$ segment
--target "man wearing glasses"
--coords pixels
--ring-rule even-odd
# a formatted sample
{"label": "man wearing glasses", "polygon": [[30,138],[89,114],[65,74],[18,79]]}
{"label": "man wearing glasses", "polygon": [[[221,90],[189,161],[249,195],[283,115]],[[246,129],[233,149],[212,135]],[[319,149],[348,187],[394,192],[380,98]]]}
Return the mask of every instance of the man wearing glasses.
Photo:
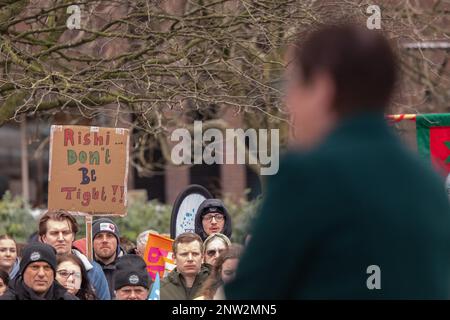
{"label": "man wearing glasses", "polygon": [[218,199],[207,199],[202,202],[197,211],[195,222],[195,232],[205,241],[208,236],[215,233],[221,233],[225,235],[230,239],[232,232],[231,218],[224,205],[222,201]]}

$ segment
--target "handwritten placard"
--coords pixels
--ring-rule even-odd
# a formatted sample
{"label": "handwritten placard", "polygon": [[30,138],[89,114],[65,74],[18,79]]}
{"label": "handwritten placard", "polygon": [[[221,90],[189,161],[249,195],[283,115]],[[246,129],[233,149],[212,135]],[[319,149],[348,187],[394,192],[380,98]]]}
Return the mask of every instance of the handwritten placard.
{"label": "handwritten placard", "polygon": [[127,189],[129,150],[129,129],[81,126],[59,126],[53,125],[51,129],[50,141],[48,205],[49,210],[66,210],[73,214],[86,215],[126,215],[127,199]]}

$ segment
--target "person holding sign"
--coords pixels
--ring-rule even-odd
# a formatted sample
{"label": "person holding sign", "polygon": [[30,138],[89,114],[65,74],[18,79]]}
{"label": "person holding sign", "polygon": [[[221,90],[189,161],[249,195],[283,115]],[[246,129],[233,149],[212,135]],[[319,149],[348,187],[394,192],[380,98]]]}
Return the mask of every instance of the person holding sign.
{"label": "person holding sign", "polygon": [[55,281],[55,277],[57,265],[56,252],[54,248],[49,245],[41,243],[35,243],[28,246],[24,249],[20,263],[20,267],[19,276],[14,279],[9,285],[8,289],[3,296],[0,296],[0,300],[78,300],[78,298],[69,293],[65,288]]}
{"label": "person holding sign", "polygon": [[200,205],[197,211],[195,219],[195,232],[201,237],[202,241],[205,241],[207,237],[214,233],[221,233],[225,235],[230,238],[232,233],[232,229],[231,218],[222,201],[218,199],[205,199]]}
{"label": "person holding sign", "polygon": [[107,279],[111,297],[115,296],[114,295],[113,275],[116,268],[116,263],[118,259],[126,253],[120,248],[120,235],[118,227],[113,221],[107,218],[100,218],[102,219],[95,220],[92,227],[93,241],[94,258],[101,267]]}
{"label": "person holding sign", "polygon": [[176,267],[165,279],[161,280],[161,285],[160,300],[191,300],[195,298],[200,294],[199,290],[210,274],[210,265],[202,265],[203,255],[203,242],[198,234],[186,232],[179,235],[173,243],[173,250]]}
{"label": "person holding sign", "polygon": [[104,300],[110,300],[111,298],[107,280],[100,265],[94,261],[89,261],[88,258],[73,246],[76,234],[78,231],[78,224],[74,217],[65,211],[59,211],[55,212],[47,211],[39,220],[38,232],[40,241],[54,247],[58,255],[74,254],[82,261],[86,270],[89,281],[95,290],[97,298]]}

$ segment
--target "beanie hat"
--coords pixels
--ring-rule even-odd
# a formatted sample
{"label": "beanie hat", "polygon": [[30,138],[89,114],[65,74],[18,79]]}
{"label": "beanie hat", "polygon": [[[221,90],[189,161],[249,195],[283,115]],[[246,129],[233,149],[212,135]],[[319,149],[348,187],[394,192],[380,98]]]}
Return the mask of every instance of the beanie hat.
{"label": "beanie hat", "polygon": [[116,224],[111,220],[107,218],[101,218],[99,219],[94,221],[93,225],[92,226],[93,239],[101,232],[108,232],[112,234],[116,237],[117,241],[117,246],[119,250],[120,242],[120,235],[119,230]]}
{"label": "beanie hat", "polygon": [[34,262],[42,261],[48,263],[55,273],[57,265],[56,253],[55,249],[51,246],[43,243],[37,242],[38,243],[33,243],[25,247],[22,253],[22,257],[20,263],[20,269],[19,271],[22,276],[28,265]]}
{"label": "beanie hat", "polygon": [[202,217],[207,214],[210,213],[219,213],[224,214],[224,212],[223,207],[215,206],[209,206],[211,207],[207,207],[202,210],[201,215]]}
{"label": "beanie hat", "polygon": [[119,269],[114,272],[114,289],[117,290],[125,286],[141,286],[147,289],[151,288],[150,287],[150,279],[149,275],[146,270],[142,270],[141,268],[130,269],[129,268],[125,269]]}
{"label": "beanie hat", "polygon": [[141,256],[133,254],[126,254],[128,255],[124,255],[118,259],[115,266],[117,271],[118,270],[142,270],[146,271],[147,267],[146,263],[145,262],[142,258]]}

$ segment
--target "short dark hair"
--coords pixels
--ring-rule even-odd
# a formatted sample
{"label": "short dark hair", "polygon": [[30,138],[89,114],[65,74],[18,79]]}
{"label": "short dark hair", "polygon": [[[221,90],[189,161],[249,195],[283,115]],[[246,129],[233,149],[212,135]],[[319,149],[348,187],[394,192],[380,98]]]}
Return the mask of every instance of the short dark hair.
{"label": "short dark hair", "polygon": [[173,241],[172,247],[174,255],[176,255],[177,251],[177,247],[179,243],[190,243],[196,241],[198,241],[200,245],[200,250],[202,254],[203,252],[203,242],[200,236],[195,233],[190,232],[186,232],[177,236],[174,242]]}
{"label": "short dark hair", "polygon": [[46,234],[47,230],[47,224],[48,220],[52,220],[61,221],[67,220],[69,223],[71,227],[71,231],[76,235],[78,231],[78,226],[77,222],[73,216],[67,212],[65,211],[59,210],[61,211],[48,211],[41,216],[39,220],[38,226],[38,230],[39,236],[42,236]]}
{"label": "short dark hair", "polygon": [[379,31],[371,30],[352,23],[343,23],[332,25],[326,25],[305,35],[299,35],[293,51],[293,61],[300,73],[300,79],[307,85],[318,71],[323,71],[330,74],[336,86],[336,94],[333,106],[334,110],[341,116],[366,111],[385,111],[392,95],[397,77],[396,57],[388,41]]}

